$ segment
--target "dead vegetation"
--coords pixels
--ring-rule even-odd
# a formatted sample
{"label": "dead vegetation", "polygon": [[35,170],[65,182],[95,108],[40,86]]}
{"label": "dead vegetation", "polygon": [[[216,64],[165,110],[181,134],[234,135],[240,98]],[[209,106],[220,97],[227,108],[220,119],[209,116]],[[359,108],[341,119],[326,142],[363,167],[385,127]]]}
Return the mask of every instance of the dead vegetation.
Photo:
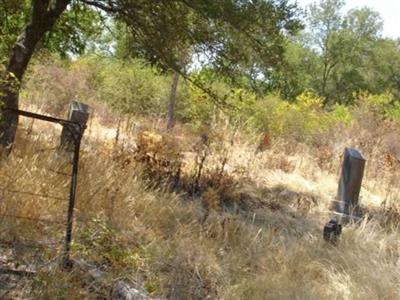
{"label": "dead vegetation", "polygon": [[[366,216],[362,223],[346,227],[340,245],[333,247],[322,241],[321,230],[329,215],[329,206],[337,187],[337,176],[333,170],[340,164],[340,154],[327,146],[321,152],[304,145],[290,145],[277,141],[262,153],[253,156],[254,148],[237,138],[232,144],[232,134],[227,132],[186,140],[184,146],[169,135],[149,131],[140,133],[134,146],[113,144],[110,148],[89,138],[82,152],[72,254],[76,264],[72,272],[66,274],[60,268],[67,203],[53,197],[67,195],[68,179],[59,174],[67,172],[69,165],[43,149],[52,149],[57,141],[41,135],[35,124],[28,135],[22,129],[12,156],[1,164],[0,244],[2,249],[1,265],[15,269],[36,271],[35,276],[21,279],[19,275],[2,275],[1,298],[109,298],[120,281],[142,288],[151,297],[174,299],[393,299],[399,298],[400,282],[399,262],[400,248],[398,201],[396,197],[394,179],[397,172],[390,158],[386,168],[368,170],[360,201],[366,206]],[[367,159],[379,157],[375,146],[369,153],[365,143]],[[374,162],[368,162],[368,168],[377,168]],[[377,180],[385,189],[373,185]],[[28,190],[31,194],[15,193]],[[380,193],[387,188],[393,192]],[[326,157],[332,157],[335,161],[327,161]]]}

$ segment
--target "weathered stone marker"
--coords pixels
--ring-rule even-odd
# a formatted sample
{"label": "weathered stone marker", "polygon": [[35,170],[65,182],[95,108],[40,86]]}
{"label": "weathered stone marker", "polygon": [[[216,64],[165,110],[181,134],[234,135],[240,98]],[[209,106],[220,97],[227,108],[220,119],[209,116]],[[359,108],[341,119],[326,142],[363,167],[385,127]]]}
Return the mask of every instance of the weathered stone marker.
{"label": "weathered stone marker", "polygon": [[335,243],[341,232],[342,224],[359,219],[360,215],[359,204],[359,197],[366,161],[358,150],[349,148],[345,148],[341,174],[336,200],[333,204],[334,216],[324,227],[324,239]]}
{"label": "weathered stone marker", "polygon": [[341,214],[343,222],[348,222],[353,217],[359,217],[359,198],[366,160],[362,156],[358,150],[349,148],[345,148],[341,176],[339,183],[337,195],[337,200],[334,208],[337,213]]}
{"label": "weathered stone marker", "polygon": [[80,124],[80,126],[75,126],[72,124],[65,124],[62,130],[60,144],[60,148],[69,152],[73,152],[75,148],[76,142],[81,139],[85,127],[89,117],[89,106],[85,104],[76,101],[72,101],[69,107],[68,116],[68,120]]}

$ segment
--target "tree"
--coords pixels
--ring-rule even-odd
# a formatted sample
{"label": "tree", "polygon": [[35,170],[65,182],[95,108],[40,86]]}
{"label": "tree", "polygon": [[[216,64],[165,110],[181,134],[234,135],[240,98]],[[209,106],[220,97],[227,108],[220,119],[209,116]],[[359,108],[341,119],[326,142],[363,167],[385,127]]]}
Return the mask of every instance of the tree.
{"label": "tree", "polygon": [[[11,108],[18,108],[18,98],[19,84],[22,79],[28,64],[33,54],[38,43],[43,37],[55,24],[55,23],[70,2],[70,0],[58,0],[53,4],[48,0],[34,0],[32,6],[30,21],[26,25],[12,48],[10,57],[7,65],[6,70],[0,91],[2,92],[1,99],[2,105]],[[0,125],[0,131],[2,135],[0,140],[0,144],[7,147],[14,141],[18,120],[18,116],[9,112],[3,113]]]}
{"label": "tree", "polygon": [[[174,72],[168,108],[168,127],[172,127],[174,102],[179,74],[188,79],[184,71],[190,62],[190,57],[203,57],[206,65],[220,75],[230,80],[233,85],[240,85],[247,82],[249,87],[257,88],[254,82],[260,83],[260,75],[270,73],[272,69],[279,68],[282,60],[285,36],[291,35],[302,26],[295,18],[295,7],[287,4],[287,0],[276,3],[272,1],[228,1],[224,0],[216,1],[199,0],[201,1],[181,1],[157,2],[141,1],[141,10],[150,11],[154,18],[146,18],[146,13],[133,19],[122,13],[124,9],[119,9],[115,6],[111,8],[117,13],[118,19],[129,26],[122,27],[122,38],[119,42],[117,47],[119,54],[130,54],[148,59],[155,64],[161,65],[166,70],[173,68]],[[171,22],[180,25],[176,26],[170,26]],[[181,63],[183,55],[185,63]],[[249,80],[243,81],[244,76]]]}
{"label": "tree", "polygon": [[[276,1],[268,1],[264,0],[250,1],[218,0],[220,1],[204,0],[191,1],[185,0],[162,0],[158,1],[136,0],[53,0],[33,0],[30,19],[14,46],[7,67],[7,84],[3,84],[1,91],[5,92],[1,99],[4,105],[14,108],[18,108],[18,88],[11,88],[11,76],[20,82],[35,49],[41,39],[52,29],[63,12],[72,4],[85,4],[103,11],[119,21],[125,23],[140,44],[152,50],[159,60],[181,74],[176,55],[170,55],[174,49],[184,49],[189,45],[194,51],[208,54],[210,61],[220,68],[233,70],[237,68],[239,62],[248,62],[255,53],[261,53],[264,60],[270,63],[278,63],[283,50],[280,45],[284,34],[289,34],[299,28],[299,22],[296,18],[295,7],[288,4],[286,0]],[[13,142],[18,121],[17,116],[4,112],[0,131],[2,135],[0,143],[6,146]]]}
{"label": "tree", "polygon": [[375,46],[379,39],[379,34],[382,28],[382,22],[378,13],[368,8],[362,8],[349,11],[344,18],[343,27],[340,33],[342,44],[341,56],[336,67],[332,73],[333,82],[332,83],[332,89],[329,95],[331,99],[335,95],[336,99],[343,103],[349,102],[353,93],[363,90],[367,91],[375,88],[369,84],[367,76],[369,69],[368,61],[371,59]]}
{"label": "tree", "polygon": [[305,40],[306,36],[303,34],[295,38],[297,39],[288,40],[285,47],[286,48],[283,66],[280,71],[274,73],[272,79],[273,89],[278,92],[285,100],[294,101],[296,97],[305,91],[308,90],[318,91],[319,87],[318,81],[318,77],[320,58],[316,52],[316,51],[309,48]]}
{"label": "tree", "polygon": [[[45,49],[52,52],[56,52],[62,56],[68,56],[68,54],[81,54],[87,48],[87,41],[92,39],[101,33],[102,26],[99,14],[89,7],[80,5],[76,2],[72,2],[51,30],[44,35],[37,45],[36,52]],[[0,63],[4,63],[10,54],[19,34],[24,28],[26,20],[30,18],[32,7],[31,1],[21,0],[14,0],[12,1],[3,1],[0,13]]]}
{"label": "tree", "polygon": [[316,47],[320,54],[322,64],[320,86],[320,92],[323,96],[328,97],[327,90],[328,80],[333,70],[340,60],[342,53],[341,45],[343,42],[339,33],[341,29],[343,21],[340,12],[344,5],[344,0],[332,0],[322,1],[310,5],[309,22],[313,39],[311,47]]}
{"label": "tree", "polygon": [[3,1],[2,6],[0,10],[0,63],[3,63],[11,49],[10,48],[14,43],[17,37],[16,33],[21,31],[21,26],[24,22],[24,17],[26,16],[28,7],[26,1],[20,0],[16,0],[14,1]]}
{"label": "tree", "polygon": [[[65,56],[68,52],[73,53],[81,53],[85,48],[87,39],[99,30],[99,19],[94,11],[81,6],[76,1],[66,0],[37,0],[31,1],[17,0],[10,3],[3,1],[4,9],[0,10],[2,16],[0,20],[3,39],[0,40],[0,60],[5,61],[5,68],[0,77],[0,96],[2,105],[11,108],[18,108],[18,99],[19,87],[29,62],[36,49],[46,48],[51,51],[55,51]],[[0,123],[0,144],[6,147],[13,143],[19,116],[5,111],[2,115]],[[4,58],[9,56],[8,61]],[[16,32],[21,32],[18,36]],[[23,23],[28,20],[26,24]]]}
{"label": "tree", "polygon": [[380,39],[375,43],[368,61],[366,71],[364,75],[372,93],[379,94],[379,93],[390,92],[395,96],[395,99],[399,99],[400,95],[400,40]]}
{"label": "tree", "polygon": [[366,59],[371,53],[374,44],[379,38],[379,34],[382,28],[382,23],[379,14],[368,8],[355,9],[350,11],[344,16],[340,13],[345,3],[341,0],[326,0],[310,6],[309,21],[311,30],[310,31],[312,38],[309,47],[316,50],[320,58],[319,83],[318,92],[325,98],[327,103],[337,99],[345,102],[349,96],[354,91],[367,88],[363,76]]}

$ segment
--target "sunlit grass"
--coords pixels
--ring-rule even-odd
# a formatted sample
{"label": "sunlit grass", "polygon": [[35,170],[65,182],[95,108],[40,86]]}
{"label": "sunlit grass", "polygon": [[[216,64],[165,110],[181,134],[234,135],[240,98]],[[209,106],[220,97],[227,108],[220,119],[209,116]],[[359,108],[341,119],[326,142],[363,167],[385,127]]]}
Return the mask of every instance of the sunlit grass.
{"label": "sunlit grass", "polygon": [[[397,299],[400,295],[400,232],[380,210],[371,219],[365,218],[361,224],[345,227],[339,246],[334,247],[325,243],[321,236],[322,226],[328,219],[329,204],[335,194],[337,178],[332,172],[321,167],[307,147],[298,148],[290,156],[282,152],[282,145],[278,144],[254,157],[254,147],[243,142],[227,145],[229,154],[224,174],[240,182],[233,189],[210,191],[193,199],[184,196],[185,190],[173,191],[163,184],[153,184],[146,174],[146,164],[135,162],[131,149],[121,151],[120,147],[103,147],[100,142],[82,149],[72,251],[72,259],[94,265],[105,274],[102,280],[94,283],[87,269],[77,263],[72,272],[63,272],[59,266],[63,247],[64,226],[66,218],[67,201],[15,193],[11,191],[28,191],[40,195],[55,195],[68,198],[69,177],[54,172],[69,173],[69,164],[53,150],[39,151],[56,147],[57,140],[52,141],[47,137],[41,138],[34,132],[31,136],[20,135],[11,157],[1,163],[0,176],[2,184],[0,214],[42,219],[37,222],[0,216],[0,237],[12,243],[6,247],[14,252],[9,258],[38,271],[37,276],[20,285],[37,298],[82,298],[107,297],[118,280],[137,283],[153,296],[174,299]],[[218,147],[212,148],[204,170],[206,175],[219,166],[224,152]],[[184,171],[189,179],[193,170],[193,156],[186,155]],[[33,240],[42,247],[40,251],[27,250],[18,245]],[[229,197],[217,199],[215,207],[203,205],[213,197],[227,196],[220,191],[230,193]],[[239,209],[233,209],[226,199],[238,199]],[[366,199],[369,194],[364,191],[361,195]]]}

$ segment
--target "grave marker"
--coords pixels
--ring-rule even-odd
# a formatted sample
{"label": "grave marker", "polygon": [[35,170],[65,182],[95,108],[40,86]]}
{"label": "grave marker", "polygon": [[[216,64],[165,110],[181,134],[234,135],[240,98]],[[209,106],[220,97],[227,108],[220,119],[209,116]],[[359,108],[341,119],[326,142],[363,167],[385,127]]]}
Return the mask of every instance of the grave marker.
{"label": "grave marker", "polygon": [[324,239],[331,242],[336,242],[337,238],[341,234],[342,225],[352,221],[358,220],[361,217],[359,205],[359,197],[366,161],[358,150],[350,148],[345,148],[340,180],[336,199],[333,204],[334,216],[324,227]]}

